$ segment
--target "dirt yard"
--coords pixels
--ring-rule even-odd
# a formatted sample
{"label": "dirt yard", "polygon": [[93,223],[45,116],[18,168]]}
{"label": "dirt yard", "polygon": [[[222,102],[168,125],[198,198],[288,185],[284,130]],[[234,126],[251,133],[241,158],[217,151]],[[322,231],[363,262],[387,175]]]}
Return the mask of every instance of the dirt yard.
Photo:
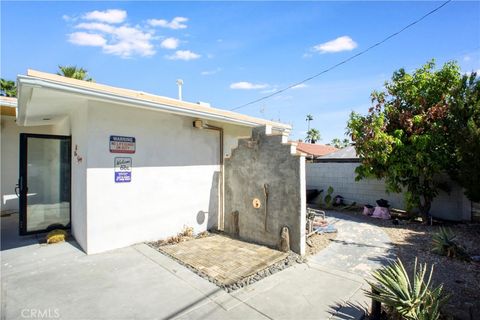
{"label": "dirt yard", "polygon": [[331,242],[331,241],[335,239],[337,235],[337,233],[326,233],[322,234],[316,234],[309,237],[307,242],[306,251],[306,255],[313,255],[319,252],[328,246]]}
{"label": "dirt yard", "polygon": [[[439,230],[439,224],[431,226],[424,225],[419,223],[409,223],[394,225],[391,220],[381,220],[363,216],[361,212],[343,211],[363,220],[364,222],[380,226],[390,237],[395,247],[395,253],[402,261],[408,271],[413,270],[414,261],[416,256],[419,262],[434,266],[433,280],[436,285],[443,283],[445,291],[450,297],[443,311],[448,318],[459,319],[480,319],[480,262],[465,262],[437,255],[431,251],[432,235]],[[471,224],[460,223],[447,225],[457,236],[457,241],[464,246],[470,255],[480,255],[480,223]]]}

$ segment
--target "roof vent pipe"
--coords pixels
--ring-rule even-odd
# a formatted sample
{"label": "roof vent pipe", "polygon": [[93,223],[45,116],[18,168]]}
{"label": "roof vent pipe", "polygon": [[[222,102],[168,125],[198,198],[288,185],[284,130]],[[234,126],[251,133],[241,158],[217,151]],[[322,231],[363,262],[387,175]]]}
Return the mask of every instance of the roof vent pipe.
{"label": "roof vent pipe", "polygon": [[176,83],[178,86],[178,100],[182,100],[182,92],[183,80],[181,79],[177,79]]}

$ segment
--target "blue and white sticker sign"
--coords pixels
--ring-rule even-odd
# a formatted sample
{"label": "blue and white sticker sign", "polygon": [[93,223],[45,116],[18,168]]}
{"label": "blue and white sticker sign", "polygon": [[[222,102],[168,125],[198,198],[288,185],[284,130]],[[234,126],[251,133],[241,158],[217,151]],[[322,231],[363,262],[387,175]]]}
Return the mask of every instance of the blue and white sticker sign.
{"label": "blue and white sticker sign", "polygon": [[122,183],[131,182],[132,164],[132,158],[128,157],[115,157],[114,160],[115,182],[116,183]]}
{"label": "blue and white sticker sign", "polygon": [[117,136],[112,135],[110,138],[109,148],[111,153],[126,153],[131,154],[135,153],[135,143],[136,145],[135,137]]}

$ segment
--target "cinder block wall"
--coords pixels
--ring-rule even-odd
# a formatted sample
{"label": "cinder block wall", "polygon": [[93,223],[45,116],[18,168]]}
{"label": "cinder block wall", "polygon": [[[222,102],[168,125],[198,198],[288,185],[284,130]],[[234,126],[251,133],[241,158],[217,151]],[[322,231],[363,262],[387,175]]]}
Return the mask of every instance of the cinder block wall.
{"label": "cinder block wall", "polygon": [[[375,205],[376,200],[382,198],[387,199],[391,204],[395,208],[405,209],[403,194],[399,193],[386,194],[384,181],[375,179],[366,179],[355,182],[355,169],[360,163],[320,162],[322,163],[306,163],[306,179],[307,189],[323,189],[325,193],[330,185],[334,188],[333,196],[338,194],[342,196],[349,202],[356,201],[358,205],[368,204]],[[445,177],[442,178],[451,188],[450,193],[441,191],[432,204],[431,212],[434,217],[450,220],[471,220],[471,202],[464,196],[462,188],[452,181]]]}
{"label": "cinder block wall", "polygon": [[[238,234],[241,239],[273,247],[278,247],[282,227],[287,226],[290,231],[290,242],[291,250],[299,254],[305,254],[305,209],[306,205],[305,190],[305,157],[295,154],[295,147],[287,143],[286,138],[278,135],[267,135],[266,127],[254,128],[251,139],[241,139],[237,148],[233,150],[231,157],[225,160],[225,232],[234,235],[236,231],[234,212],[238,212]],[[261,207],[255,208],[253,204],[254,199],[258,199]],[[267,187],[268,198],[265,193],[265,186]]]}

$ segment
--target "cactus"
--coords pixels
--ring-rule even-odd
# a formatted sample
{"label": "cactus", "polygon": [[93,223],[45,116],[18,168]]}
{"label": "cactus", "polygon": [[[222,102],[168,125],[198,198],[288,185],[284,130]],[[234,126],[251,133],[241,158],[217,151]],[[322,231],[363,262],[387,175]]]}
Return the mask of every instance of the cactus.
{"label": "cactus", "polygon": [[333,187],[332,186],[329,186],[328,190],[327,188],[327,194],[324,199],[324,201],[327,207],[330,207],[332,203],[332,195],[334,191]]}

